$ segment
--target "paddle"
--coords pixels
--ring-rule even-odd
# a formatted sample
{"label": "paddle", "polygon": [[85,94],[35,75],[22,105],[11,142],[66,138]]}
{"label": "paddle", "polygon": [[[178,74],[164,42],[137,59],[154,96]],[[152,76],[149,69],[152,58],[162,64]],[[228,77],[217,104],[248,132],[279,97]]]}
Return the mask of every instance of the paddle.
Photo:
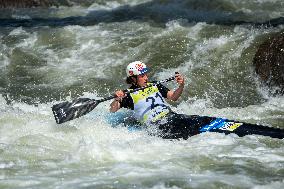
{"label": "paddle", "polygon": [[[80,117],[92,111],[99,103],[116,98],[116,94],[111,96],[107,97],[97,100],[86,98],[80,98],[76,99],[71,102],[66,101],[52,106],[52,110],[57,124],[60,124]],[[175,77],[172,77],[167,79],[155,82],[151,84],[144,87],[138,88],[135,89],[130,91],[126,90],[124,90],[125,94],[127,94],[135,92],[158,84],[170,81],[175,79]]]}

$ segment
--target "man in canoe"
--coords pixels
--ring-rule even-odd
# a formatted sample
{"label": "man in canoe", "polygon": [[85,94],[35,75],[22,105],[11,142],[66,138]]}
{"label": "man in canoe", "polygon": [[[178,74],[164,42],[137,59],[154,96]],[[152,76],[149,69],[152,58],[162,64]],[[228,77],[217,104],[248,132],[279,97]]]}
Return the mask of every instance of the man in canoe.
{"label": "man in canoe", "polygon": [[126,81],[130,86],[129,91],[145,87],[143,90],[139,90],[126,93],[121,90],[115,92],[116,97],[110,105],[110,112],[116,112],[121,108],[125,108],[133,110],[135,119],[153,131],[158,131],[153,133],[164,138],[171,139],[177,139],[181,138],[186,139],[191,136],[205,132],[216,132],[228,134],[234,133],[239,136],[251,135],[253,134],[267,136],[282,139],[284,138],[284,131],[283,129],[247,123],[221,118],[205,116],[178,114],[173,112],[165,100],[166,99],[174,101],[178,100],[184,90],[185,81],[184,77],[178,73],[175,74],[175,79],[178,85],[179,85],[177,89],[171,90],[161,84],[154,84],[149,82],[147,74],[148,70],[147,66],[142,61],[136,61],[129,64],[126,69],[127,78]]}
{"label": "man in canoe", "polygon": [[[164,138],[170,138],[174,139],[179,138],[187,139],[188,137],[198,133],[198,131],[194,131],[194,127],[191,126],[197,121],[190,116],[174,113],[170,108],[165,99],[169,100],[174,101],[178,100],[182,93],[184,88],[185,82],[184,78],[181,74],[177,73],[175,75],[175,79],[178,85],[179,85],[177,89],[171,90],[161,84],[153,85],[143,90],[140,90],[133,93],[128,93],[127,95],[121,90],[115,91],[116,97],[110,106],[110,112],[116,112],[121,108],[125,108],[130,109],[134,111],[134,116],[140,123],[145,125],[149,127],[154,127],[158,128],[159,132],[159,136],[162,136]],[[153,84],[147,79],[149,79],[147,74],[148,70],[147,66],[143,62],[139,61],[136,61],[131,63],[127,66],[126,71],[127,77],[126,82],[131,85],[129,89],[130,90],[147,86]]]}

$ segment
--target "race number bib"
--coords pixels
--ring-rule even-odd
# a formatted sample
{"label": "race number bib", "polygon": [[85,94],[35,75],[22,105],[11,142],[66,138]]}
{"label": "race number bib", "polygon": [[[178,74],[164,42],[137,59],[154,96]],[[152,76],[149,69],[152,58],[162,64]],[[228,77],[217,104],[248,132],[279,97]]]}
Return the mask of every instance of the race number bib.
{"label": "race number bib", "polygon": [[168,113],[169,113],[169,109],[168,106],[165,101],[158,89],[156,85],[151,87],[147,88],[142,91],[138,91],[136,92],[131,94],[134,104],[135,117],[141,122],[145,123],[154,122],[158,120],[160,118],[164,116]]}

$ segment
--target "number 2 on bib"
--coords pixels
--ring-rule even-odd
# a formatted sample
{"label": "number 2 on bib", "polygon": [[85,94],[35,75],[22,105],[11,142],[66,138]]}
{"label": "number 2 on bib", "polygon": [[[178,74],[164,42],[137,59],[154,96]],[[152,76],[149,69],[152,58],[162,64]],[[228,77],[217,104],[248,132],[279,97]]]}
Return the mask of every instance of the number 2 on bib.
{"label": "number 2 on bib", "polygon": [[159,104],[159,102],[165,103],[164,102],[164,100],[162,96],[158,93],[156,93],[155,97],[151,96],[146,98],[146,102],[152,101],[151,102],[151,109],[154,109],[155,105],[155,104]]}

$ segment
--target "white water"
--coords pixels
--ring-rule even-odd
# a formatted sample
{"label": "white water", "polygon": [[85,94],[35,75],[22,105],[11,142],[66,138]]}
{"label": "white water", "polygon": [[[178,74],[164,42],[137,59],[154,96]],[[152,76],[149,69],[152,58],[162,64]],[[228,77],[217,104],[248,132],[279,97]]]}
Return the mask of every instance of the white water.
{"label": "white water", "polygon": [[[51,104],[41,104],[36,107],[20,103],[16,103],[11,106],[5,105],[5,100],[1,98],[0,135],[0,172],[1,186],[5,186],[21,188],[83,188],[88,187],[103,188],[107,187],[124,188],[134,187],[151,188],[182,188],[186,187],[199,188],[218,188],[222,186],[236,188],[282,188],[283,181],[284,144],[282,140],[261,136],[247,136],[241,138],[235,135],[226,135],[214,133],[207,133],[192,137],[185,141],[169,140],[149,136],[143,131],[130,132],[124,127],[112,128],[103,117],[107,114],[108,103],[100,104],[93,112],[86,116],[61,125],[56,125],[50,109]],[[257,106],[251,106],[244,108],[231,108],[217,109],[212,107],[202,100],[198,100],[191,103],[182,102],[175,110],[187,113],[221,116],[253,122],[262,123],[271,118],[264,113],[272,111],[283,111],[283,98],[272,98],[267,102]]]}
{"label": "white water", "polygon": [[[148,135],[145,131],[130,131],[122,125],[114,128],[109,122],[109,102],[99,104],[94,111],[81,118],[60,125],[56,124],[51,111],[51,106],[62,101],[70,100],[78,95],[95,98],[109,96],[115,89],[128,87],[124,84],[124,68],[130,61],[139,60],[147,62],[151,69],[150,77],[158,80],[168,78],[177,70],[186,77],[186,87],[182,98],[176,103],[172,104],[174,111],[181,113],[223,117],[231,119],[275,127],[284,128],[284,98],[280,96],[271,97],[265,88],[261,86],[253,71],[252,58],[262,38],[271,33],[283,30],[283,25],[274,28],[256,27],[249,25],[222,26],[203,22],[191,23],[184,19],[167,21],[163,28],[158,24],[133,20],[120,22],[100,23],[89,26],[40,27],[36,28],[1,28],[0,41],[0,188],[164,188],[252,188],[257,189],[268,188],[283,189],[284,179],[284,141],[256,135],[240,137],[215,133],[206,133],[192,137],[187,140],[166,140]],[[252,16],[247,20],[256,20],[255,15],[262,15],[261,20],[283,16],[282,1],[273,1],[278,5],[273,7],[270,1],[228,1],[230,6],[222,6],[236,10],[242,10]],[[99,1],[86,9],[79,6],[70,8],[62,7],[63,12],[53,12],[50,16],[65,17],[71,15],[85,15],[94,10],[117,8],[129,1],[108,1],[104,4]],[[215,8],[215,2],[204,1],[200,6],[203,10]],[[152,7],[154,11],[164,12],[164,4]],[[26,16],[26,12],[18,11],[15,16]],[[176,83],[167,83],[168,88],[176,88]],[[179,5],[174,8],[182,12],[185,7]],[[189,5],[191,1],[180,1],[182,5]],[[124,114],[123,110],[111,117]],[[133,1],[132,7],[141,1]],[[204,3],[208,5],[205,9]]]}

